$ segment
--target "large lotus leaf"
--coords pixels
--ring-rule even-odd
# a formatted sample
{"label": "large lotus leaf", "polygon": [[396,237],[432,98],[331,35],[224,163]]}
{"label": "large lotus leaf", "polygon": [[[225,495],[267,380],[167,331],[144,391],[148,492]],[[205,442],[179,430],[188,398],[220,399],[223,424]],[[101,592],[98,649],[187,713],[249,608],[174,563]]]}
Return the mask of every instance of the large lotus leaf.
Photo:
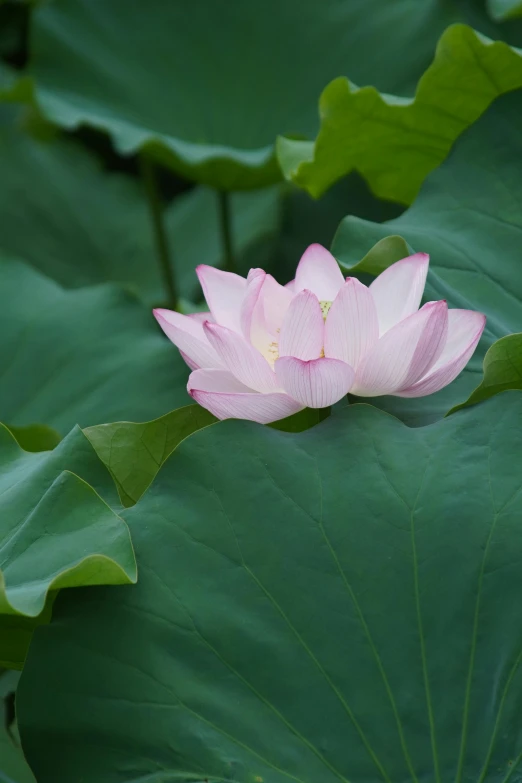
{"label": "large lotus leaf", "polygon": [[[65,287],[78,287],[106,281],[126,283],[149,305],[156,305],[165,299],[145,195],[139,185],[128,175],[104,173],[95,157],[75,143],[58,138],[50,142],[38,141],[21,132],[16,121],[16,113],[4,106],[0,128],[0,250],[27,261]],[[205,188],[198,188],[175,199],[165,211],[165,226],[180,295],[191,300],[198,289],[194,268],[201,263],[220,265],[223,257],[220,235],[216,194]],[[279,194],[277,189],[268,189],[261,192],[234,195],[232,199],[233,238],[236,254],[244,253],[253,243],[277,230],[279,219]]]}
{"label": "large lotus leaf", "polygon": [[36,631],[18,690],[18,715],[24,749],[39,783],[110,783],[196,781],[336,783],[343,781],[479,781],[489,783],[518,779],[522,747],[522,625],[519,620],[522,597],[522,393],[510,392],[424,428],[413,429],[372,406],[354,405],[303,434],[289,434],[245,422],[224,422],[195,433],[177,447],[139,503],[126,511],[141,571],[137,586],[58,595],[53,623]]}
{"label": "large lotus leaf", "polygon": [[[494,341],[512,332],[519,332],[522,325],[522,261],[519,250],[522,237],[522,91],[516,91],[497,100],[479,121],[464,134],[442,166],[430,175],[414,204],[401,217],[378,225],[349,216],[342,222],[334,239],[332,250],[347,270],[375,272],[387,264],[378,248],[384,246],[391,262],[408,253],[408,245],[416,251],[429,252],[431,257],[426,299],[447,299],[449,306],[479,310],[487,315],[487,326],[478,350],[470,363],[469,368],[454,385],[431,397],[413,401],[390,398],[383,399],[387,409],[401,416],[405,413],[417,420],[442,415],[454,405],[463,401],[480,382],[484,353]],[[372,245],[390,234],[403,236],[407,242],[381,243],[360,264],[356,263]]]}
{"label": "large lotus leaf", "polygon": [[0,670],[0,783],[35,783],[35,780],[24,758],[15,726],[11,724],[8,705],[17,686],[18,676],[16,672]]}
{"label": "large lotus leaf", "polygon": [[420,79],[414,99],[406,99],[380,93],[373,87],[358,88],[345,77],[335,79],[323,91],[320,101],[321,127],[315,143],[282,138],[278,142],[278,156],[286,177],[318,197],[334,182],[354,168],[361,173],[378,196],[408,204],[412,202],[426,176],[444,160],[456,138],[475,121],[497,96],[522,86],[522,52],[502,42],[494,42],[463,25],[455,25],[446,30],[439,41],[434,61]]}
{"label": "large lotus leaf", "polygon": [[0,425],[0,665],[21,666],[34,626],[49,620],[54,593],[60,588],[94,584],[120,584],[136,581],[136,566],[128,529],[125,523],[108,505],[119,506],[118,499],[111,479],[86,437],[77,427],[52,451],[33,453],[23,451],[7,428]]}
{"label": "large lotus leaf", "polygon": [[[190,405],[178,409],[154,421],[142,423],[120,422],[99,425],[83,429],[84,434],[91,443],[99,457],[109,470],[116,484],[122,504],[126,507],[134,505],[150,485],[165,461],[179,444],[187,437],[196,431],[217,422],[216,418],[206,410],[198,405]],[[329,409],[307,409],[269,425],[286,432],[301,432],[317,424],[329,415]]]}
{"label": "large lotus leaf", "polygon": [[127,507],[136,503],[155,477],[160,467],[180,442],[190,434],[217,421],[213,415],[198,405],[189,405],[178,409],[156,420],[143,423],[121,422],[99,425],[85,429],[84,433],[100,458],[112,475],[118,489],[122,504]]}
{"label": "large lotus leaf", "polygon": [[464,3],[418,0],[305,0],[267,0],[259,2],[201,0],[190,4],[179,1],[150,0],[145,15],[141,0],[57,0],[41,7],[33,16],[31,51],[39,105],[50,119],[68,128],[84,123],[109,131],[120,153],[133,153],[143,148],[183,175],[224,190],[258,187],[277,180],[281,175],[273,153],[276,134],[316,134],[316,98],[327,82],[345,72],[358,83],[408,94],[430,61],[438,37],[449,23],[469,17]]}
{"label": "large lotus leaf", "polygon": [[188,369],[173,347],[159,332],[153,318],[132,295],[111,284],[67,291],[25,264],[0,259],[0,364],[2,368],[2,382],[0,386],[0,417],[11,425],[24,426],[38,422],[48,424],[63,434],[76,424],[87,426],[113,420],[150,420],[190,401],[185,389]]}

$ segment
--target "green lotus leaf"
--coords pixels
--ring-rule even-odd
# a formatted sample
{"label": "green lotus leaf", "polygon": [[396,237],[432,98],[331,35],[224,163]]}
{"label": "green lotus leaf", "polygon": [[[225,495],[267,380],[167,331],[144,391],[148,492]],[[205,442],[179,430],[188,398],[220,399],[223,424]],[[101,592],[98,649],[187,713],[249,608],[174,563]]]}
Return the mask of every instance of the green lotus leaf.
{"label": "green lotus leaf", "polygon": [[522,626],[518,620],[522,598],[522,459],[520,449],[522,392],[509,392],[423,428],[413,429],[369,405],[353,405],[304,433],[290,434],[245,422],[224,422],[198,431],[178,446],[139,503],[123,513],[131,529],[141,576],[136,587],[79,591],[59,594],[52,623],[36,631],[18,690],[18,716],[24,749],[39,783],[100,783],[199,781],[337,783],[341,781],[480,781],[488,783],[517,779],[522,757]]}
{"label": "green lotus leaf", "polygon": [[36,424],[23,427],[15,427],[11,426],[7,427],[23,450],[31,452],[36,452],[52,450],[61,440],[61,436],[53,429],[45,425]]}
{"label": "green lotus leaf", "polygon": [[[165,301],[166,294],[162,282],[145,194],[138,183],[127,175],[106,173],[92,155],[76,143],[59,137],[46,141],[39,141],[21,131],[19,109],[2,107],[0,128],[0,252],[28,262],[66,288],[113,281],[127,285],[151,307]],[[200,292],[194,268],[201,263],[218,266],[223,263],[216,194],[206,188],[198,188],[173,200],[164,212],[165,227],[180,295],[190,300]],[[233,195],[231,205],[234,249],[237,256],[246,253],[256,242],[278,231],[280,194],[276,187],[259,192]]]}
{"label": "green lotus leaf", "polygon": [[112,475],[117,487],[122,504],[127,507],[136,503],[155,477],[162,464],[183,439],[194,432],[217,421],[213,415],[198,405],[189,405],[176,410],[154,421],[143,423],[120,422],[95,426],[85,429],[84,434]]}
{"label": "green lotus leaf", "polygon": [[516,91],[496,100],[486,113],[459,140],[447,160],[429,176],[414,204],[398,218],[380,225],[349,216],[343,220],[334,239],[332,250],[348,273],[378,273],[389,264],[414,251],[430,252],[430,270],[425,295],[427,300],[447,299],[449,306],[481,311],[487,315],[486,329],[478,349],[467,369],[453,384],[434,395],[416,400],[402,400],[398,398],[378,398],[375,402],[412,424],[421,424],[444,415],[450,408],[466,399],[480,383],[485,352],[498,339],[512,332],[520,332],[522,321],[522,262],[519,249],[522,238],[522,214],[518,206],[522,201],[522,91]]}
{"label": "green lotus leaf", "polygon": [[282,136],[278,142],[278,156],[285,176],[317,197],[337,180],[354,168],[365,177],[374,193],[382,198],[409,204],[414,200],[425,177],[445,159],[453,143],[463,131],[477,119],[497,96],[522,86],[522,52],[499,41],[493,41],[464,25],[458,24],[446,30],[438,43],[435,58],[420,80],[414,98],[403,98],[379,92],[375,87],[359,87],[344,77],[337,78],[324,89],[320,99],[321,128],[315,142],[293,140]]}
{"label": "green lotus leaf", "polygon": [[331,409],[328,407],[319,409],[305,408],[297,413],[271,423],[266,426],[285,432],[297,433],[302,432],[315,426],[331,415]]}
{"label": "green lotus leaf", "polygon": [[0,259],[0,334],[0,363],[2,367],[2,382],[0,386],[0,415],[10,426],[23,427],[38,422],[51,426],[63,435],[77,423],[86,426],[123,418],[149,420],[189,401],[186,391],[187,367],[172,345],[159,332],[152,316],[131,293],[109,284],[67,291],[22,262]]}
{"label": "green lotus leaf", "polygon": [[[4,667],[9,670],[21,670],[23,665],[35,630],[38,626],[48,624],[51,620],[54,601],[57,593],[53,592],[47,596],[44,607],[37,617],[30,617],[18,614],[0,614],[0,666]],[[0,783],[3,783],[1,776]]]}
{"label": "green lotus leaf", "polygon": [[125,523],[110,507],[120,507],[113,483],[89,442],[77,427],[51,452],[29,453],[22,450],[8,429],[0,426],[0,665],[21,666],[34,627],[49,620],[55,594],[60,588],[96,584],[122,584],[136,581],[136,566],[128,529]]}
{"label": "green lotus leaf", "polygon": [[484,377],[481,383],[472,393],[466,401],[454,407],[450,412],[452,413],[462,408],[485,400],[503,391],[514,389],[522,390],[522,334],[518,333],[503,337],[491,346],[484,357]]}
{"label": "green lotus leaf", "polygon": [[273,149],[276,135],[310,136],[317,130],[316,100],[325,83],[347,71],[357,83],[372,84],[385,91],[410,91],[429,63],[438,37],[449,23],[469,17],[461,3],[375,0],[327,0],[303,5],[299,0],[218,3],[204,0],[192,5],[150,0],[145,16],[141,0],[54,0],[34,12],[31,38],[32,72],[36,82],[38,103],[48,118],[69,129],[85,123],[109,132],[120,154],[128,154],[143,150],[188,178],[225,190],[256,188],[277,181],[281,176]]}

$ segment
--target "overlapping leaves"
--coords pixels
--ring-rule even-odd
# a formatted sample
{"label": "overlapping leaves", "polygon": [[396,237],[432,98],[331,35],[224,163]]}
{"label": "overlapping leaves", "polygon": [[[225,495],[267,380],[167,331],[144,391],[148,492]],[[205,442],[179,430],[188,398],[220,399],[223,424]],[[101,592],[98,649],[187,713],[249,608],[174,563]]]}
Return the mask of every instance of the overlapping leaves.
{"label": "overlapping leaves", "polygon": [[311,135],[316,131],[316,98],[329,80],[347,72],[358,84],[373,84],[383,90],[409,94],[431,59],[436,41],[446,26],[455,21],[477,20],[489,30],[490,22],[462,3],[372,0],[327,0],[323,3],[270,0],[263,3],[238,0],[224,4],[206,0],[190,6],[151,0],[145,18],[140,0],[59,0],[42,6],[34,16],[31,47],[38,102],[50,120],[69,128],[85,123],[109,131],[120,153],[129,154],[143,148],[183,175],[221,189],[255,188],[279,179],[280,171],[273,152],[276,134]]}
{"label": "overlapping leaves", "polygon": [[88,441],[78,428],[73,430],[53,451],[29,454],[21,449],[10,432],[4,427],[0,428],[0,665],[18,666],[22,664],[32,631],[37,624],[48,621],[55,592],[61,588],[92,584],[120,584],[136,581],[136,568],[132,546],[127,526],[107,503],[117,504],[117,497],[110,478]]}
{"label": "overlapping leaves", "polygon": [[[131,176],[104,172],[96,159],[79,145],[58,137],[48,141],[38,141],[24,132],[20,110],[3,106],[0,116],[4,121],[0,124],[0,251],[29,263],[65,287],[79,287],[111,280],[127,285],[150,307],[166,301],[145,194]],[[199,291],[194,269],[203,260],[208,265],[220,265],[223,261],[218,221],[217,196],[206,188],[200,188],[174,199],[165,211],[165,228],[180,295],[190,301]],[[279,219],[279,193],[276,189],[234,196],[232,202],[234,252],[240,254],[251,248],[254,243],[277,231]]]}
{"label": "overlapping leaves", "polygon": [[[161,296],[144,200],[131,178],[105,174],[86,151],[59,138],[46,145],[2,131],[0,153],[5,175],[0,187],[0,249],[29,263],[1,261],[0,414],[35,453],[22,452],[7,430],[1,432],[0,661],[20,667],[36,628],[18,703],[24,744],[40,783],[229,780],[239,783],[392,780],[504,783],[519,775],[522,637],[517,613],[522,595],[520,432],[522,393],[514,391],[483,403],[501,390],[521,388],[519,335],[522,312],[519,263],[521,95],[504,97],[460,140],[448,162],[428,180],[412,209],[385,226],[349,218],[341,225],[333,250],[348,271],[375,273],[413,248],[433,255],[427,296],[487,312],[489,329],[469,370],[445,395],[395,408],[412,423],[438,418],[476,387],[465,410],[416,431],[370,406],[350,406],[303,434],[235,422],[217,423],[203,410],[185,406],[186,368],[135,296],[115,285],[84,286],[107,279],[130,285],[148,305]],[[429,171],[443,160],[456,137],[501,93],[522,84],[521,53],[460,26],[447,31],[413,101],[381,96],[375,88],[409,95],[443,27],[469,7],[412,0],[306,3],[168,5],[152,0],[145,15],[137,0],[55,0],[35,12],[30,57],[40,106],[50,119],[70,129],[84,123],[107,131],[122,154],[143,152],[193,179],[226,189],[253,187],[279,178],[272,142],[277,133],[314,135],[314,99],[327,80],[342,73],[374,88],[355,89],[339,78],[324,91],[322,127],[315,147],[286,139],[281,146],[285,171],[316,195],[351,168],[359,170],[378,194],[408,203]],[[166,224],[184,296],[196,292],[189,280],[196,263],[221,263],[213,193],[197,189],[167,209]],[[277,229],[279,195],[268,189],[247,199],[236,232],[238,251]],[[72,431],[52,452],[36,453],[50,435],[37,421],[64,434],[77,422],[89,429]],[[136,548],[140,579],[135,586],[113,587],[136,578],[122,501]],[[302,238],[291,227],[275,251],[282,259]],[[8,76],[2,94],[14,99],[32,86]],[[492,12],[505,15],[517,4],[490,2]]]}
{"label": "overlapping leaves", "polygon": [[84,429],[84,433],[113,477],[123,505],[130,506],[137,502],[143,493],[152,482],[161,466],[182,440],[192,433],[215,422],[215,417],[197,404],[177,409],[156,420],[143,423],[121,422],[100,425]]}
{"label": "overlapping leaves", "polygon": [[165,464],[150,489],[125,516],[131,528],[141,575],[137,587],[61,593],[54,608],[57,622],[36,632],[19,691],[19,716],[25,750],[40,783],[61,783],[82,776],[85,783],[180,779],[300,781],[377,780],[457,780],[506,781],[518,771],[521,757],[522,631],[518,618],[522,589],[522,481],[519,464],[522,393],[513,391],[424,428],[411,429],[371,406],[355,405],[305,433],[287,434],[244,422],[226,422],[199,431],[183,442]]}

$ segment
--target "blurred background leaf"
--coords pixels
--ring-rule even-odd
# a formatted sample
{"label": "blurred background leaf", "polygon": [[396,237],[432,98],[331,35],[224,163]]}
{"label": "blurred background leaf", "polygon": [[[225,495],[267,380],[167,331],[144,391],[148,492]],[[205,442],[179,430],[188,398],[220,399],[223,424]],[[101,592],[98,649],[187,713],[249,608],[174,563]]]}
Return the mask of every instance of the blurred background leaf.
{"label": "blurred background leaf", "polygon": [[0,412],[9,425],[24,426],[36,423],[46,423],[63,435],[76,424],[87,426],[121,419],[150,420],[190,401],[185,389],[189,370],[171,343],[160,336],[151,313],[146,311],[132,294],[109,283],[68,292],[24,263],[0,259],[0,333],[5,336],[0,342],[0,362],[2,377],[0,388]]}
{"label": "blurred background leaf", "polygon": [[[127,284],[150,306],[162,303],[164,295],[144,193],[132,177],[126,174],[104,172],[97,159],[76,141],[59,138],[47,142],[36,140],[23,131],[19,109],[5,106],[0,116],[0,164],[2,172],[0,187],[0,251],[28,262],[65,287],[78,287],[100,282],[111,281]],[[207,189],[198,188],[174,198],[166,210],[165,223],[181,295],[189,300],[199,297],[199,287],[193,270],[200,263],[222,265],[216,195]],[[233,201],[233,232],[236,251],[241,255],[252,245],[278,232],[280,192],[274,188],[252,193],[235,195]]]}
{"label": "blurred background leaf", "polygon": [[522,15],[522,2],[519,0],[486,0],[488,10],[492,17],[494,19],[499,21],[512,18],[517,17]]}
{"label": "blurred background leaf", "polygon": [[150,0],[145,16],[140,0],[55,0],[34,12],[31,39],[31,71],[36,79],[38,102],[48,118],[69,129],[83,123],[108,131],[121,154],[130,154],[144,147],[158,160],[188,178],[227,190],[257,187],[276,181],[280,176],[274,156],[273,142],[278,134],[314,135],[317,127],[316,103],[321,90],[331,79],[346,73],[356,84],[373,84],[380,90],[412,95],[416,82],[431,61],[436,41],[449,23],[471,20],[491,29],[490,20],[474,11],[472,2],[409,0],[329,0],[319,3],[309,0],[268,0],[263,3],[232,0],[226,4],[205,0],[192,5]]}

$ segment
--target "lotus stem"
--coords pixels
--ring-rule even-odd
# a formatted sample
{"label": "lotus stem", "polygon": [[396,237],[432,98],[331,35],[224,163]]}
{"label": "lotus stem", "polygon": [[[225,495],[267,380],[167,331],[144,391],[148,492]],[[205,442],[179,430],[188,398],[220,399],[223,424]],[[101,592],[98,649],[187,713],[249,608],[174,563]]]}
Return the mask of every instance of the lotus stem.
{"label": "lotus stem", "polygon": [[236,264],[233,250],[231,218],[230,201],[230,193],[223,191],[218,191],[221,234],[224,262],[224,269],[229,272],[236,272]]}
{"label": "lotus stem", "polygon": [[140,153],[139,157],[141,174],[149,207],[149,211],[156,245],[156,253],[167,297],[168,305],[171,309],[178,310],[178,293],[174,270],[172,263],[163,215],[163,206],[159,192],[155,165],[145,153]]}

